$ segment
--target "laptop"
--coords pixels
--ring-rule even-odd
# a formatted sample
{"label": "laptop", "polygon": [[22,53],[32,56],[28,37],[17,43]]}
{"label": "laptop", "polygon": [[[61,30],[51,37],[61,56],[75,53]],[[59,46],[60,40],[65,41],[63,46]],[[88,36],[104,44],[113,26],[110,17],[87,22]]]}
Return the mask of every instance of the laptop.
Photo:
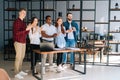
{"label": "laptop", "polygon": [[41,43],[40,44],[40,51],[53,51],[54,47],[54,44],[52,43],[43,42]]}

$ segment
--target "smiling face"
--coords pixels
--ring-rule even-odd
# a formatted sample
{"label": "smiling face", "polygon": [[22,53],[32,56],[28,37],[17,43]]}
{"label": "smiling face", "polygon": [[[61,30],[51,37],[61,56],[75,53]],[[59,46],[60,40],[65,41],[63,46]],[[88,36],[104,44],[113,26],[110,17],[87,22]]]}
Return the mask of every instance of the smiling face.
{"label": "smiling face", "polygon": [[32,26],[37,26],[38,24],[38,18],[36,17],[32,17],[31,22]]}
{"label": "smiling face", "polygon": [[25,10],[21,10],[19,13],[19,17],[23,20],[26,16],[26,11]]}
{"label": "smiling face", "polygon": [[34,24],[36,26],[38,23],[38,19],[36,18],[34,18],[34,20],[32,24]]}
{"label": "smiling face", "polygon": [[68,21],[72,21],[72,14],[68,14],[67,17]]}
{"label": "smiling face", "polygon": [[63,22],[61,18],[60,17],[57,21],[58,25],[61,25]]}
{"label": "smiling face", "polygon": [[46,23],[51,24],[52,20],[51,17],[47,17],[46,22]]}

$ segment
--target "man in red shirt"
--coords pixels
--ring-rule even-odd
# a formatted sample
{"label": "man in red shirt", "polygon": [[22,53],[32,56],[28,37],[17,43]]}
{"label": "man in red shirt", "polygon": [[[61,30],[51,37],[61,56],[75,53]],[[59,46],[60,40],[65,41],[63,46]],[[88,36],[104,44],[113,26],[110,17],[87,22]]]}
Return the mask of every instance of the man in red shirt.
{"label": "man in red shirt", "polygon": [[16,73],[15,77],[19,79],[23,79],[23,75],[27,75],[27,73],[26,73],[22,71],[21,71],[23,60],[25,55],[26,45],[26,37],[29,31],[32,27],[33,26],[28,25],[26,29],[26,23],[23,21],[26,16],[26,9],[22,8],[19,10],[19,17],[14,21],[13,26],[13,35],[14,45],[16,53],[15,64],[15,73]]}

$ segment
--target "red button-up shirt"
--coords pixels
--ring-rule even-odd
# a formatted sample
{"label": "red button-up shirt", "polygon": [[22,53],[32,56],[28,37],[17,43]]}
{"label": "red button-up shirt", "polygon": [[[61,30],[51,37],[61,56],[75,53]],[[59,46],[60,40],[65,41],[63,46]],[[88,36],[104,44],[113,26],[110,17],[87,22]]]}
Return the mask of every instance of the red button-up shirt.
{"label": "red button-up shirt", "polygon": [[29,31],[26,31],[26,25],[24,21],[23,21],[19,18],[15,20],[13,24],[13,37],[14,43],[16,41],[22,43],[26,43],[26,37]]}

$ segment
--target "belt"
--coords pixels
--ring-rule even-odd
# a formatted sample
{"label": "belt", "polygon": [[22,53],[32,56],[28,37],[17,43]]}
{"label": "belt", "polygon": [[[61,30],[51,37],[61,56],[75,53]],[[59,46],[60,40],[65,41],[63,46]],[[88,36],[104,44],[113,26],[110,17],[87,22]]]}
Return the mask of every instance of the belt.
{"label": "belt", "polygon": [[41,39],[44,41],[49,42],[54,42],[52,41],[48,41],[50,40]]}

